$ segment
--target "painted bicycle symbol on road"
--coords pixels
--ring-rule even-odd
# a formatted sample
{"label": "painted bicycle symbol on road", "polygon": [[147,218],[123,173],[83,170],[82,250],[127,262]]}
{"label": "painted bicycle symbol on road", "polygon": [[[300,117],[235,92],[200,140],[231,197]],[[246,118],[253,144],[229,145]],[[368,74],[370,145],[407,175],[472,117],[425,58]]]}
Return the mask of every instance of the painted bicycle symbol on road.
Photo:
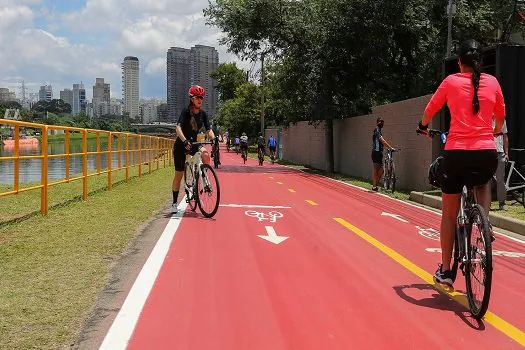
{"label": "painted bicycle symbol on road", "polygon": [[266,214],[267,213],[260,212],[253,210],[247,210],[244,214],[250,217],[254,217],[257,218],[259,222],[266,220],[270,222],[275,223],[278,219],[283,217],[284,215],[280,212],[275,211],[271,211]]}

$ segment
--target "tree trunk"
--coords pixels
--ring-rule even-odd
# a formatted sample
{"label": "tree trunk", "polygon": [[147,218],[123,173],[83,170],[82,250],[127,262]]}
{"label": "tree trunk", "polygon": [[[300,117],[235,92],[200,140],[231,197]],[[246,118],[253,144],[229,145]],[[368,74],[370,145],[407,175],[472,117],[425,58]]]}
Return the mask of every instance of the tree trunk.
{"label": "tree trunk", "polygon": [[326,160],[325,165],[325,170],[330,173],[334,173],[334,145],[333,124],[333,120],[330,118],[325,120],[325,157]]}

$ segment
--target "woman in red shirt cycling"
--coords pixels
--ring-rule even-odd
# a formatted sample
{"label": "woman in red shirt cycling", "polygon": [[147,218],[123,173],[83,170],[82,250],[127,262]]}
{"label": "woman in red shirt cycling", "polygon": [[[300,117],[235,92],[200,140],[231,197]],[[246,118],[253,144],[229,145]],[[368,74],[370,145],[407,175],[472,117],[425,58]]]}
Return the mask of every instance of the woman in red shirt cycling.
{"label": "woman in red shirt cycling", "polygon": [[[442,261],[434,276],[437,282],[452,286],[452,278],[450,269],[454,236],[462,189],[467,182],[474,183],[477,202],[489,213],[491,199],[490,186],[489,182],[497,169],[498,157],[493,134],[499,133],[505,119],[505,106],[501,88],[496,78],[488,74],[481,74],[480,69],[482,56],[480,44],[474,40],[468,40],[461,44],[459,56],[460,73],[449,75],[442,82],[428,104],[419,125],[420,131],[426,131],[432,118],[446,102],[451,113],[450,127],[443,157],[442,198],[441,243]],[[480,175],[472,179],[472,170]],[[492,127],[493,115],[496,120],[496,127]]]}

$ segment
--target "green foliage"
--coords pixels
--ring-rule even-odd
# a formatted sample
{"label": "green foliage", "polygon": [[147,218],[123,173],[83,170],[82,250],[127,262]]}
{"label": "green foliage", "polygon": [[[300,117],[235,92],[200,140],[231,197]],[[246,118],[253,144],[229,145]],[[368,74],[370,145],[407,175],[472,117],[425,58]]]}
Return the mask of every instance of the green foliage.
{"label": "green foliage", "polygon": [[217,80],[217,88],[219,92],[219,97],[220,101],[224,101],[235,98],[235,93],[236,89],[246,81],[245,73],[237,67],[236,63],[222,63],[218,65],[218,69],[210,74],[213,79]]}
{"label": "green foliage", "polygon": [[39,101],[33,105],[32,110],[38,112],[43,113],[47,112],[59,114],[62,113],[71,113],[71,107],[72,106],[60,99],[54,99],[50,101]]}
{"label": "green foliage", "polygon": [[227,131],[231,134],[239,134],[245,131],[248,136],[256,136],[260,128],[260,88],[252,83],[248,82],[238,87],[235,92],[235,98],[220,102],[218,112],[214,118],[214,122],[221,125],[221,129]]}
{"label": "green foliage", "polygon": [[[270,63],[266,77],[265,94],[267,101],[266,118],[271,123],[284,124],[298,120],[320,120],[360,115],[369,112],[372,106],[431,93],[440,81],[442,62],[445,55],[447,32],[446,0],[380,0],[376,1],[354,0],[217,0],[210,2],[204,13],[208,24],[219,28],[227,35],[220,41],[232,52],[245,59],[260,60],[262,53]],[[498,43],[497,30],[503,28],[513,8],[513,1],[487,0],[457,0],[457,13],[453,22],[453,37],[456,43],[472,37],[487,45]],[[234,103],[222,102],[221,107],[233,110]]]}

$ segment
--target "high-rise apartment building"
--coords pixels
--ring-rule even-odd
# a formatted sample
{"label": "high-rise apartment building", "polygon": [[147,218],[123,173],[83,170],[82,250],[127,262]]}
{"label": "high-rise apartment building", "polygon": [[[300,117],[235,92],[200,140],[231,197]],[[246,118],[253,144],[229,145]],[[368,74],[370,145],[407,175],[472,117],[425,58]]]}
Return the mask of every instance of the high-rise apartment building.
{"label": "high-rise apartment building", "polygon": [[72,106],[73,102],[73,90],[69,89],[65,89],[60,91],[60,99]]}
{"label": "high-rise apartment building", "polygon": [[204,100],[203,109],[206,111],[210,118],[215,114],[218,102],[218,93],[215,87],[217,83],[215,80],[210,77],[210,74],[218,69],[218,51],[213,47],[201,45],[197,45],[192,47],[190,53],[190,85],[194,84],[201,85],[206,91],[206,95]]}
{"label": "high-rise apartment building", "polygon": [[167,53],[167,100],[169,117],[172,122],[177,119],[182,108],[188,105],[188,90],[191,85],[201,85],[206,91],[203,108],[211,118],[215,114],[218,101],[218,95],[215,87],[216,81],[210,77],[210,74],[218,68],[218,53],[213,47],[201,45],[197,45],[189,49],[174,47],[170,48]]}
{"label": "high-rise apartment building", "polygon": [[52,86],[50,85],[43,85],[45,86],[41,86],[39,92],[39,101],[45,101],[49,102],[53,99]]}
{"label": "high-rise apartment building", "polygon": [[167,95],[168,113],[172,122],[176,121],[183,107],[188,106],[188,92],[190,81],[189,77],[190,69],[190,50],[188,49],[176,47],[171,47],[167,53]]}
{"label": "high-rise apartment building", "polygon": [[104,115],[109,114],[110,106],[109,108],[110,102],[110,84],[104,82],[104,78],[96,78],[96,82],[93,88],[93,98],[92,102],[93,108],[93,115],[96,117],[100,117]]}
{"label": "high-rise apartment building", "polygon": [[124,104],[123,113],[128,114],[130,118],[135,118],[139,116],[139,62],[138,57],[126,56],[122,64],[122,95]]}
{"label": "high-rise apartment building", "polygon": [[75,116],[81,112],[87,112],[87,107],[86,94],[84,86],[82,82],[79,84],[73,84],[73,96],[72,111],[72,115]]}
{"label": "high-rise apartment building", "polygon": [[16,101],[16,97],[15,93],[10,91],[9,88],[0,88],[0,102]]}

